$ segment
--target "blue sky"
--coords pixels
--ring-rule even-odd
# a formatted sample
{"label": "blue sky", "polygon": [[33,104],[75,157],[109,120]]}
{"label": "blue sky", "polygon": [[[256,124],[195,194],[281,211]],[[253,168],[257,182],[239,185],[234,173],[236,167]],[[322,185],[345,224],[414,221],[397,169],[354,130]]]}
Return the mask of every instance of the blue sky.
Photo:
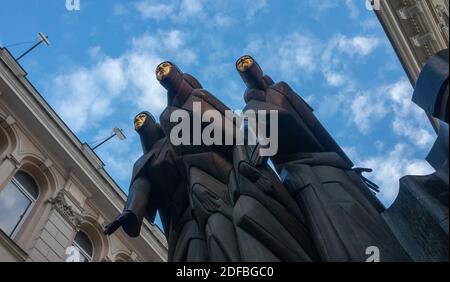
{"label": "blue sky", "polygon": [[[318,117],[358,166],[374,168],[374,173],[367,175],[382,187],[380,197],[388,206],[398,193],[398,179],[405,174],[426,174],[433,171],[423,159],[431,148],[435,136],[424,113],[411,102],[412,88],[389,42],[373,12],[367,10],[363,0],[173,0],[167,1],[145,0],[81,0],[81,11],[66,11],[65,0],[15,0],[3,1],[0,12],[0,45],[5,46],[34,39],[39,31],[46,33],[52,44],[50,48],[40,47],[21,60],[30,80],[83,142],[91,143],[109,136],[115,126],[123,128],[128,138],[124,142],[115,139],[96,150],[106,165],[107,170],[123,189],[127,192],[133,163],[141,154],[140,142],[132,126],[133,116],[143,110],[148,110],[158,116],[167,103],[164,91],[154,77],[154,70],[161,61],[170,60],[198,78],[206,88],[220,98],[231,108],[237,110],[244,106],[243,95],[245,88],[234,68],[235,60],[244,54],[251,54],[275,81],[285,80],[315,108]],[[16,57],[32,44],[8,47]]]}

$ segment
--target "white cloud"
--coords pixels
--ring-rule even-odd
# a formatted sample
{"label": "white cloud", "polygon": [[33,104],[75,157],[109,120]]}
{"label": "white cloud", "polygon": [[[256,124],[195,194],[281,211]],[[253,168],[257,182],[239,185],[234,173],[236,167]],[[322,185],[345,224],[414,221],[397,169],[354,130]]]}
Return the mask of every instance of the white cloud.
{"label": "white cloud", "polygon": [[390,126],[394,133],[401,137],[405,137],[418,148],[423,149],[430,148],[435,138],[431,131],[431,127],[424,112],[411,101],[412,93],[413,89],[408,81],[403,79],[395,83],[382,86],[375,91],[356,94],[351,105],[351,114],[349,118],[362,133],[368,133],[375,124],[389,114],[393,117],[389,120]]}
{"label": "white cloud", "polygon": [[[156,79],[154,73],[157,65],[165,59],[183,60],[184,64],[195,63],[197,57],[194,51],[185,46],[186,39],[183,33],[177,30],[161,31],[154,35],[145,34],[131,40],[131,48],[126,52],[115,58],[104,56],[94,56],[96,61],[94,65],[88,68],[80,67],[63,72],[55,77],[52,84],[52,101],[56,110],[75,132],[79,132],[97,127],[102,119],[109,117],[114,114],[116,110],[124,111],[124,108],[116,109],[123,103],[130,105],[129,110],[148,110],[157,116],[166,105],[166,98],[165,91]],[[171,58],[163,58],[163,54]],[[96,53],[90,48],[91,53]]]}
{"label": "white cloud", "polygon": [[[359,10],[354,1],[355,0],[345,0],[345,4],[348,9],[350,13],[352,18],[354,19],[358,18],[359,14]],[[359,4],[360,3],[364,1],[356,0]]]}
{"label": "white cloud", "polygon": [[182,12],[187,14],[190,15],[197,14],[203,12],[203,8],[202,1],[200,0],[182,0],[181,4],[181,8],[180,8]]}
{"label": "white cloud", "polygon": [[391,107],[394,113],[394,119],[392,123],[392,128],[397,135],[407,137],[413,144],[422,149],[430,148],[435,138],[431,132],[429,122],[424,111],[414,104],[411,100],[413,90],[410,84],[407,80],[402,80],[386,87],[387,94],[390,99]]}
{"label": "white cloud", "polygon": [[345,153],[351,160],[355,160],[358,159],[359,155],[358,155],[356,147],[352,146],[342,146],[341,148]]}
{"label": "white cloud", "polygon": [[325,71],[323,73],[325,77],[328,84],[332,86],[337,87],[343,86],[346,82],[346,77],[343,75],[333,71],[329,70],[323,70]]}
{"label": "white cloud", "polygon": [[161,52],[165,50],[172,52],[178,49],[184,45],[186,38],[185,34],[178,30],[171,30],[169,31],[159,31],[155,37],[155,35],[145,34],[139,37],[135,37],[131,39],[132,47],[137,50],[143,52],[147,50],[152,50]]}
{"label": "white cloud", "polygon": [[[308,0],[308,7],[309,7],[308,11],[311,16],[315,19],[320,19],[324,12],[328,12],[331,10],[341,8],[347,9],[352,19],[357,19],[359,15],[359,10],[357,6],[353,0],[319,0],[321,1],[313,0]],[[364,0],[357,0],[356,2],[360,5],[365,6]]]}
{"label": "white cloud", "polygon": [[247,8],[246,20],[248,21],[252,19],[257,13],[261,11],[267,7],[267,0],[252,0],[254,1],[250,1],[250,4],[248,10]]}
{"label": "white cloud", "polygon": [[139,107],[138,111],[144,110],[148,110],[157,117],[166,105],[166,98],[165,91],[155,77],[154,73],[157,65],[163,61],[163,59],[156,55],[151,54],[132,52],[134,53],[127,54],[126,57],[128,63],[126,72],[131,84],[134,87],[130,89],[132,94],[131,101],[136,107]]}
{"label": "white cloud", "polygon": [[173,5],[167,4],[158,4],[152,3],[155,1],[141,1],[137,3],[136,2],[136,7],[139,12],[144,19],[149,19],[160,20],[165,19],[170,16],[172,15],[174,9]]}
{"label": "white cloud", "polygon": [[298,33],[294,33],[283,37],[271,37],[271,40],[261,39],[252,40],[247,49],[248,53],[253,54],[260,62],[264,70],[269,74],[277,74],[283,79],[290,81],[298,82],[299,78],[315,74],[318,70],[322,73],[328,86],[339,87],[338,93],[323,98],[318,107],[318,112],[321,117],[333,116],[338,111],[344,114],[358,129],[361,133],[368,134],[381,121],[386,122],[386,131],[390,130],[399,137],[404,137],[413,144],[420,149],[427,149],[434,140],[426,117],[423,112],[411,102],[412,88],[406,80],[382,86],[370,91],[359,91],[353,77],[351,67],[373,53],[381,45],[381,40],[374,36],[357,36],[351,37],[343,35],[333,36],[325,45],[313,36]]}
{"label": "white cloud", "polygon": [[142,153],[139,140],[133,128],[132,119],[135,114],[143,110],[148,110],[157,118],[166,105],[167,101],[166,92],[157,80],[154,73],[157,65],[167,59],[183,62],[183,65],[196,64],[197,54],[187,46],[187,35],[177,30],[159,31],[152,35],[146,34],[131,39],[129,50],[116,57],[109,57],[101,53],[101,48],[97,46],[87,49],[94,61],[94,65],[87,67],[78,67],[66,70],[58,74],[51,82],[49,100],[57,112],[73,131],[90,135],[98,131],[94,140],[109,136],[109,130],[114,126],[119,126],[126,131],[127,139],[123,142],[115,138],[102,146],[96,151],[105,163],[109,172],[121,183],[127,183],[130,179],[132,165]]}
{"label": "white cloud", "polygon": [[339,0],[323,0],[319,1],[315,0],[308,0],[308,4],[309,6],[312,10],[320,13],[327,10],[332,9],[339,7]]}
{"label": "white cloud", "polygon": [[93,125],[101,119],[110,115],[111,101],[126,88],[127,82],[123,72],[122,60],[118,59],[105,58],[90,69],[84,68],[78,68],[68,73],[59,75],[54,79],[53,88],[55,107],[58,112],[74,131],[79,131],[89,124]]}
{"label": "white cloud", "polygon": [[404,119],[400,120],[397,116],[392,125],[394,132],[399,135],[409,138],[416,146],[423,149],[428,147],[432,144],[435,139],[428,129],[420,128],[415,127],[412,123]]}
{"label": "white cloud", "polygon": [[349,100],[353,94],[353,89],[339,89],[338,93],[330,95],[324,96],[318,96],[319,101],[314,104],[317,105],[316,114],[321,118],[330,118],[334,116],[339,113],[346,113],[348,110]]}
{"label": "white cloud", "polygon": [[109,95],[115,96],[120,93],[126,88],[127,82],[124,71],[124,63],[122,58],[112,59],[107,57],[107,58],[100,62],[97,66],[92,75],[100,80],[105,82],[105,89]]}
{"label": "white cloud", "polygon": [[349,70],[349,62],[355,63],[359,60],[368,56],[380,45],[380,40],[373,36],[362,36],[348,37],[344,35],[337,34],[328,41],[321,53],[321,71],[327,82],[330,86],[339,87],[352,83],[351,74],[351,70]]}
{"label": "white cloud", "polygon": [[298,33],[293,33],[285,37],[278,37],[274,36],[269,40],[260,40],[262,39],[251,40],[247,48],[247,52],[255,57],[262,65],[268,68],[264,70],[268,73],[279,73],[285,80],[298,80],[299,76],[312,75],[317,69],[317,62],[316,60],[319,55],[320,49],[317,47],[321,44],[314,37]]}
{"label": "white cloud", "polygon": [[362,56],[366,56],[370,54],[380,45],[380,41],[378,38],[371,36],[357,36],[350,38],[343,36],[339,36],[337,41],[337,45],[341,52],[343,52],[353,56],[356,55]]}
{"label": "white cloud", "polygon": [[325,49],[322,54],[322,61],[327,62],[334,64],[340,63],[342,59],[338,59],[343,53],[351,57],[349,58],[360,57],[364,57],[370,55],[381,43],[380,39],[374,36],[358,36],[350,37],[341,34],[337,34],[330,39],[327,44]]}
{"label": "white cloud", "polygon": [[[111,143],[111,145],[116,145],[102,148],[101,152],[97,152],[101,157],[102,161],[107,164],[107,168],[109,173],[114,176],[115,180],[117,180],[125,182],[130,181],[132,174],[132,169],[134,164],[138,158],[142,155],[142,151],[140,146],[136,146],[134,150],[130,152],[126,152],[119,154],[116,152],[113,154],[111,154],[112,151],[117,150],[118,147],[127,147],[123,144],[119,144]],[[137,138],[136,141],[133,145],[138,145],[140,141]],[[120,187],[126,191],[127,191],[129,187]],[[107,148],[110,151],[106,151]]]}
{"label": "white cloud", "polygon": [[374,18],[368,18],[361,22],[361,27],[362,25],[363,30],[371,30],[376,29],[380,27],[380,23],[376,17],[372,17]]}
{"label": "white cloud", "polygon": [[365,175],[370,179],[371,179],[379,186],[381,191],[378,195],[385,205],[390,206],[398,195],[399,185],[399,179],[406,175],[427,175],[433,173],[432,167],[424,160],[417,159],[412,156],[412,150],[405,144],[399,143],[393,149],[385,154],[367,158],[361,160],[357,160],[357,166],[372,168],[373,172]]}
{"label": "white cloud", "polygon": [[311,95],[306,95],[308,96],[302,95],[302,97],[307,103],[311,105],[314,101],[315,103],[316,97],[317,96]]}
{"label": "white cloud", "polygon": [[[140,0],[134,7],[144,20],[169,20],[176,24],[185,23],[191,24],[194,22],[202,24],[207,23],[204,28],[219,27],[228,27],[238,22],[249,22],[257,15],[266,10],[268,4],[268,0],[215,0],[215,2],[202,0],[177,0],[165,1],[163,4],[155,0]],[[213,25],[208,24],[213,22]],[[119,15],[121,14],[119,8]]]}
{"label": "white cloud", "polygon": [[195,64],[197,61],[197,56],[195,52],[191,49],[186,47],[187,36],[185,33],[178,30],[172,30],[170,31],[159,31],[156,36],[148,34],[145,34],[139,37],[132,39],[132,45],[134,49],[138,52],[145,53],[149,50],[153,50],[155,52],[159,54],[165,54],[171,57],[166,59],[171,59],[175,61],[181,61],[186,64]]}
{"label": "white cloud", "polygon": [[385,146],[384,142],[383,142],[379,140],[375,141],[374,145],[377,150],[378,151],[384,150],[383,149]]}
{"label": "white cloud", "polygon": [[222,14],[217,14],[214,19],[215,24],[219,27],[229,27],[235,24],[235,19],[230,16]]}
{"label": "white cloud", "polygon": [[168,19],[177,22],[184,22],[189,19],[196,16],[197,17],[203,15],[204,13],[203,5],[201,0],[189,0],[173,1],[169,1],[165,4],[159,3],[153,0],[143,0],[135,4],[136,9],[141,15],[145,19],[160,20],[164,20]]}
{"label": "white cloud", "polygon": [[183,34],[181,31],[175,30],[170,32],[167,35],[167,39],[165,42],[166,47],[172,50],[180,48],[180,47],[183,43]]}
{"label": "white cloud", "polygon": [[[96,153],[100,156],[102,160],[107,166],[108,173],[112,175],[116,181],[118,181],[127,185],[131,178],[131,175],[134,162],[142,155],[142,150],[138,134],[135,131],[131,122],[115,124],[121,128],[126,136],[126,140],[120,140],[117,138],[113,138],[96,149]],[[93,139],[94,143],[90,143],[91,147],[98,144],[103,140],[112,135],[112,130],[106,129],[100,129]],[[127,191],[128,187],[124,185],[123,189]]]}
{"label": "white cloud", "polygon": [[351,104],[351,108],[352,112],[351,119],[357,127],[362,133],[368,133],[375,122],[385,117],[388,112],[386,105],[382,102],[376,101],[369,96],[369,94],[361,94],[355,98]]}

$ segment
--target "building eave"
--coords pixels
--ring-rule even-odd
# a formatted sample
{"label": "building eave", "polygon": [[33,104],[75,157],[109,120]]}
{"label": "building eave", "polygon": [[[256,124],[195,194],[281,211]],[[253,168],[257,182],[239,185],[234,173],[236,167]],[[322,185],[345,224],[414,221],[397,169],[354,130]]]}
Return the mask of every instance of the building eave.
{"label": "building eave", "polygon": [[[0,76],[4,82],[14,95],[6,95],[9,93],[2,93],[2,98],[6,99],[7,97],[17,103],[11,103],[27,109],[26,114],[30,117],[29,122],[38,125],[40,130],[33,128],[30,130],[35,130],[46,137],[48,141],[56,145],[51,149],[58,150],[63,154],[50,154],[54,158],[63,158],[67,155],[73,165],[73,169],[68,173],[74,175],[78,181],[83,182],[85,187],[92,187],[93,191],[87,191],[98,196],[96,200],[101,202],[103,208],[102,212],[107,214],[107,218],[111,219],[122,211],[125,202],[127,197],[124,192],[104,168],[104,164],[94,151],[86,144],[81,142],[71,130],[52,108],[26,77],[27,73],[6,48],[0,48],[0,61],[3,66],[0,66]],[[140,238],[133,240],[135,244],[140,245],[148,244],[153,247],[158,257],[162,260],[166,260],[167,248],[167,243],[164,236],[158,227],[144,220],[142,231]]]}

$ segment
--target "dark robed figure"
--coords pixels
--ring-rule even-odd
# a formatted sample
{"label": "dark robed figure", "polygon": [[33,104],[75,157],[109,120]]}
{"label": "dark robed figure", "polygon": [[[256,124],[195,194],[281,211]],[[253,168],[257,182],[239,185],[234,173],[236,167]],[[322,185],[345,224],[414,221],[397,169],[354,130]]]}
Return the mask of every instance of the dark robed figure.
{"label": "dark robed figure", "polygon": [[353,169],[353,164],[313,114],[312,108],[284,82],[274,83],[272,79],[264,74],[254,59],[249,56],[243,56],[236,63],[237,70],[248,87],[245,94],[246,110],[277,110],[279,115],[279,150],[272,160],[284,183],[306,217],[306,223],[310,231],[322,261],[365,261],[371,253],[366,253],[369,247],[378,247],[381,261],[405,261],[409,259],[379,213],[385,209],[369,188],[376,190],[376,186],[361,175],[362,169]]}
{"label": "dark robed figure", "polygon": [[[249,56],[244,56],[237,63],[238,70],[248,88],[245,95],[246,110],[277,110],[279,117],[279,150],[272,160],[281,178],[269,167],[267,157],[260,156],[259,145],[236,144],[235,133],[241,125],[224,113],[229,109],[212,94],[205,90],[196,79],[169,62],[160,63],[156,71],[157,78],[167,91],[168,105],[160,116],[161,127],[150,114],[144,112],[135,118],[135,127],[141,138],[144,154],[135,164],[129,196],[123,213],[105,229],[105,234],[111,234],[121,226],[131,236],[138,236],[143,218],[153,219],[159,209],[169,247],[168,261],[365,261],[369,255],[365,252],[375,247],[379,249],[381,261],[404,261],[409,259],[379,214],[384,208],[372,192],[377,187],[361,175],[362,169],[353,169],[353,164],[312,113],[312,109],[285,83],[274,83],[269,77],[264,75],[255,61]],[[195,120],[200,120],[202,130],[213,125],[221,132],[222,144],[193,144]],[[188,142],[175,145],[169,137],[180,123],[170,119],[181,110],[188,119]],[[219,121],[202,122],[203,113],[213,109],[220,117]],[[232,138],[235,145],[222,145],[228,137]],[[256,131],[244,124],[243,131]],[[226,121],[232,124],[231,130],[225,125]],[[201,105],[199,112],[194,105]]]}
{"label": "dark robed figure", "polygon": [[[245,146],[207,145],[202,144],[193,146],[189,144],[182,144],[174,147],[184,171],[193,216],[198,223],[200,237],[204,239],[205,247],[204,261],[311,261],[317,258],[312,241],[302,221],[301,212],[272,170],[267,166],[267,159],[258,158],[258,149]],[[169,135],[177,122],[171,122],[170,117],[175,110],[182,110],[188,113],[191,121],[198,119],[208,110],[214,110],[221,115],[222,121],[217,128],[221,133],[223,145],[227,135],[232,138],[236,137],[234,133],[237,129],[235,121],[226,119],[225,112],[228,108],[212,94],[202,88],[201,84],[189,74],[182,73],[176,66],[169,62],[164,62],[157,69],[157,78],[168,91],[168,106],[161,115],[160,121],[165,133]],[[194,112],[194,102],[201,104],[201,112]],[[225,125],[225,121],[235,124],[230,133]],[[203,129],[211,123],[202,123]],[[193,140],[193,131],[190,135]]]}
{"label": "dark robed figure", "polygon": [[[298,207],[272,170],[267,166],[267,159],[258,157],[258,146],[212,146],[170,145],[148,112],[144,123],[140,122],[141,114],[136,117],[136,128],[141,137],[144,149],[144,156],[137,161],[134,169],[130,193],[123,213],[106,228],[105,234],[111,234],[121,226],[131,236],[138,236],[143,217],[148,216],[149,220],[153,220],[156,210],[159,209],[165,232],[169,242],[169,261],[312,261],[318,259],[312,240],[304,224],[304,219]],[[192,118],[194,101],[202,104],[202,113],[212,108],[223,114],[228,108],[211,94],[202,88],[199,82],[191,76],[183,73],[173,64],[167,62],[161,64],[157,70],[157,78],[168,91],[168,106],[160,118],[163,129],[168,136],[175,124],[169,120],[174,110],[185,110]]]}
{"label": "dark robed figure", "polygon": [[105,234],[109,235],[113,233],[121,226],[130,237],[138,237],[144,217],[153,222],[157,211],[159,211],[169,248],[168,261],[199,261],[203,259],[200,255],[202,247],[199,243],[197,232],[198,228],[190,213],[186,183],[177,169],[175,161],[176,156],[164,133],[151,114],[145,111],[135,117],[135,128],[140,137],[144,155],[135,162],[128,198],[123,213],[116,218],[113,222],[106,227]]}

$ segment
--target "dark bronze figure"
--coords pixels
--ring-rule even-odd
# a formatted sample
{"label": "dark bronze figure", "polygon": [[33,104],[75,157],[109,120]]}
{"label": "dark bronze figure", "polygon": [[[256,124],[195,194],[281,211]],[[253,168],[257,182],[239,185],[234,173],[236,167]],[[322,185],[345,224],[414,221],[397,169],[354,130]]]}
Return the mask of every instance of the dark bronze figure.
{"label": "dark bronze figure", "polygon": [[[281,179],[268,164],[268,158],[260,155],[261,144],[237,143],[237,131],[244,135],[256,130],[244,122],[244,132],[240,132],[240,123],[228,114],[229,109],[216,97],[204,89],[196,79],[169,62],[160,63],[156,71],[157,78],[167,91],[168,104],[160,117],[160,126],[148,112],[140,113],[135,120],[135,127],[140,136],[144,154],[135,164],[129,195],[124,211],[104,231],[110,235],[122,226],[127,234],[134,237],[139,235],[143,218],[153,221],[158,209],[169,246],[168,261],[365,261],[368,256],[367,250],[379,249],[381,261],[406,261],[410,259],[380,215],[385,209],[375,196],[378,187],[362,176],[362,172],[370,170],[353,168],[352,162],[316,118],[311,107],[284,82],[276,83],[262,72],[258,64],[249,55],[238,59],[236,66],[247,87],[245,95],[246,110],[277,110],[279,119],[279,152],[271,158]],[[181,110],[188,119],[188,138],[176,145],[171,137],[179,122],[170,119]],[[200,132],[211,125],[218,126],[214,134],[220,132],[220,144],[205,144],[195,136],[195,125]],[[213,110],[220,115],[207,123],[201,119],[208,110]],[[232,145],[223,145],[231,139]]]}
{"label": "dark bronze figure", "polygon": [[[200,236],[205,242],[207,249],[205,260],[212,261],[310,261],[317,258],[313,243],[302,221],[301,212],[274,173],[268,167],[266,162],[252,162],[259,159],[255,153],[250,154],[246,146],[207,146],[203,144],[197,146],[185,145],[174,146],[184,170],[192,213],[198,224]],[[190,75],[182,73],[175,65],[165,62],[157,68],[157,78],[168,91],[168,106],[159,119],[168,136],[176,123],[170,122],[170,117],[173,111],[182,109],[188,112],[192,121],[195,115],[203,114],[208,110],[215,110],[221,114],[223,120],[221,129],[224,142],[227,135],[235,133],[236,127],[231,132],[227,132],[224,125],[228,108],[210,93],[203,89],[198,81]],[[201,113],[193,112],[193,102],[201,103]]]}
{"label": "dark bronze figure", "polygon": [[279,152],[272,159],[286,186],[306,217],[306,224],[311,233],[321,261],[365,261],[368,256],[365,251],[372,246],[379,248],[381,261],[405,261],[410,260],[379,213],[385,209],[374,195],[372,189],[376,189],[375,185],[362,177],[360,169],[351,169],[354,165],[316,118],[311,107],[284,82],[276,83],[263,73],[256,61],[249,56],[243,56],[236,63],[237,70],[248,87],[245,94],[246,110],[277,110],[279,114]]}
{"label": "dark bronze figure", "polygon": [[164,133],[151,114],[144,111],[135,117],[135,128],[140,137],[144,154],[134,165],[132,178],[126,205],[122,214],[106,227],[105,234],[110,235],[122,226],[125,232],[132,237],[139,236],[143,219],[146,218],[153,223],[157,211],[159,211],[169,248],[168,261],[204,261],[205,257],[206,247],[198,235],[198,227],[190,213],[188,196],[186,188],[186,183],[176,167],[176,156]]}

